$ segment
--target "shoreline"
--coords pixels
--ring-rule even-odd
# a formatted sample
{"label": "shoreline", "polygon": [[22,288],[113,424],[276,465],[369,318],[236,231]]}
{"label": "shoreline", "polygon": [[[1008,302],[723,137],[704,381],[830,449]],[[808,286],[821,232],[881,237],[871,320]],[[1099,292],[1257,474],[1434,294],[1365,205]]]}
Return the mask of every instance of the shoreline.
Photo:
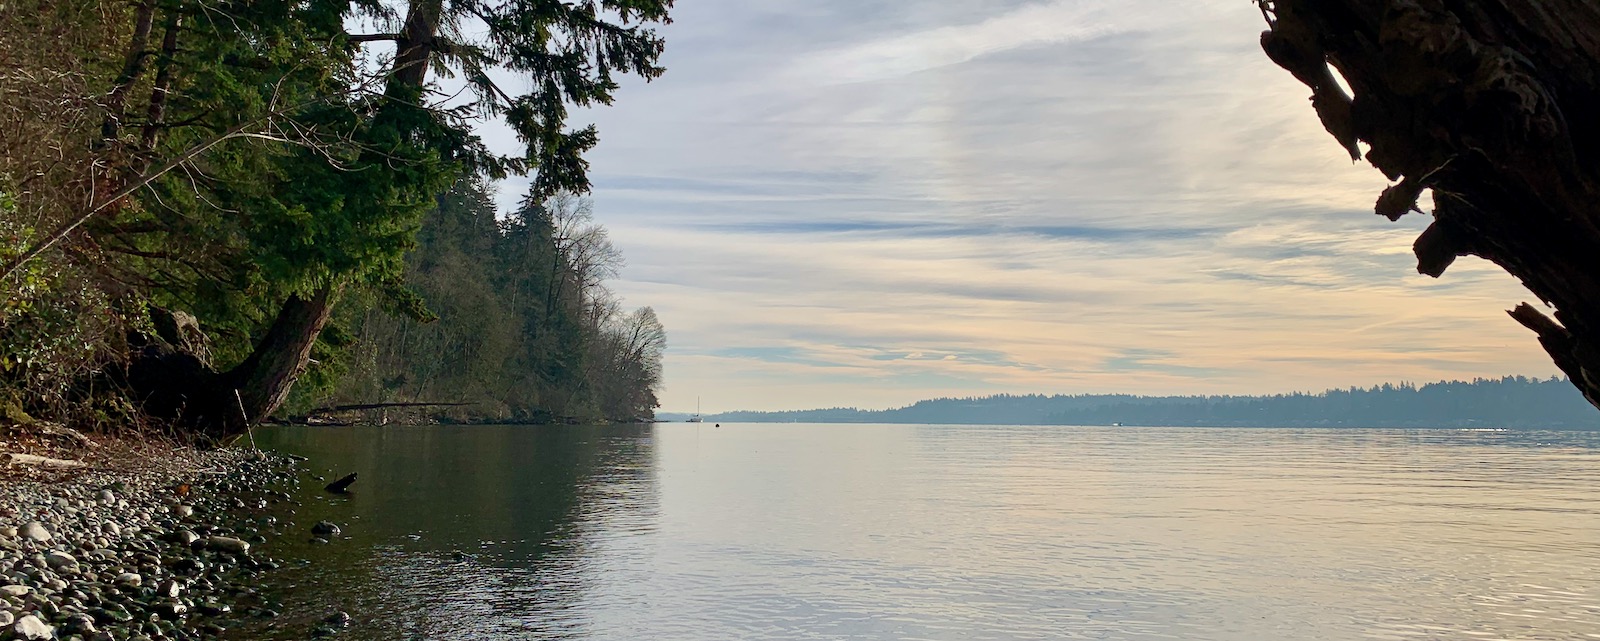
{"label": "shoreline", "polygon": [[251,552],[251,547],[285,534],[285,526],[267,511],[293,499],[284,490],[298,484],[299,458],[237,447],[207,451],[114,438],[90,439],[69,431],[51,436],[49,428],[9,426],[0,438],[0,465],[21,454],[78,462],[75,466],[11,463],[0,469],[0,640],[159,641],[163,639],[223,639],[237,621],[277,617],[281,606],[260,596],[261,573],[278,568],[279,561]]}

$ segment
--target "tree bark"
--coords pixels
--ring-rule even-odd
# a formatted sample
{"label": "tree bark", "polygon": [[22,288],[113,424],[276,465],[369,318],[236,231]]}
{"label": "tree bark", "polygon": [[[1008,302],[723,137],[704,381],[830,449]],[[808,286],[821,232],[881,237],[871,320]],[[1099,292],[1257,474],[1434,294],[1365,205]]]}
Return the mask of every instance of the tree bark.
{"label": "tree bark", "polygon": [[222,386],[232,390],[216,390],[230,394],[237,389],[244,416],[232,418],[220,425],[205,426],[211,431],[220,430],[219,436],[237,433],[274,413],[288,397],[294,383],[305,368],[316,340],[329,319],[338,295],[337,287],[323,286],[308,299],[293,295],[286,301],[268,332],[248,358],[224,375]]}
{"label": "tree bark", "polygon": [[[1432,189],[1434,221],[1414,245],[1419,271],[1438,278],[1458,256],[1474,255],[1490,260],[1514,276],[1554,312],[1548,316],[1526,303],[1510,313],[1514,319],[1536,332],[1543,347],[1591,403],[1600,407],[1600,117],[1600,2],[1578,0],[1260,0],[1271,28],[1262,34],[1262,47],[1271,59],[1313,90],[1313,106],[1327,130],[1355,156],[1360,153],[1357,141],[1367,143],[1366,159],[1397,184],[1381,194],[1374,211],[1395,220],[1414,208],[1421,192]],[[1330,67],[1341,75],[1355,95],[1347,95],[1333,79]]]}
{"label": "tree bark", "polygon": [[[316,340],[330,317],[338,295],[337,285],[325,285],[308,299],[292,295],[285,303],[267,334],[247,359],[221,378],[238,391],[244,415],[222,423],[203,426],[211,430],[221,429],[219,436],[235,434],[273,414],[287,398],[295,382],[304,370]],[[406,23],[398,41],[389,89],[390,97],[423,86],[435,50],[442,7],[440,0],[411,0]]]}

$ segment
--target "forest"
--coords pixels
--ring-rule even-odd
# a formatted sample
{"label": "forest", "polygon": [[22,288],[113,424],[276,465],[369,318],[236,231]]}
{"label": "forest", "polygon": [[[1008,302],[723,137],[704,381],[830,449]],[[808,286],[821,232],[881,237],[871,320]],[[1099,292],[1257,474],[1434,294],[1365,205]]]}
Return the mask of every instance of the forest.
{"label": "forest", "polygon": [[[0,410],[11,423],[45,418],[103,431],[148,426],[211,440],[230,437],[261,421],[342,405],[430,403],[443,419],[537,421],[648,420],[656,404],[665,334],[650,308],[627,311],[604,286],[621,259],[592,217],[585,152],[600,142],[596,128],[568,125],[572,109],[611,104],[621,76],[656,79],[670,0],[481,2],[304,0],[196,1],[21,0],[0,5],[0,30],[27,36],[0,39]],[[496,212],[491,194],[506,177],[528,176],[518,211]],[[477,137],[476,124],[502,122],[516,137],[518,152],[507,153]]]}
{"label": "forest", "polygon": [[1420,385],[1406,383],[1260,396],[1141,396],[1120,394],[1100,395],[1002,395],[924,400],[904,407],[884,410],[841,408],[779,412],[732,412],[710,416],[706,420],[737,422],[904,423],[1018,425],[1089,425],[1295,427],[1540,428],[1600,429],[1600,421],[1582,394],[1563,378],[1512,377],[1437,382]]}

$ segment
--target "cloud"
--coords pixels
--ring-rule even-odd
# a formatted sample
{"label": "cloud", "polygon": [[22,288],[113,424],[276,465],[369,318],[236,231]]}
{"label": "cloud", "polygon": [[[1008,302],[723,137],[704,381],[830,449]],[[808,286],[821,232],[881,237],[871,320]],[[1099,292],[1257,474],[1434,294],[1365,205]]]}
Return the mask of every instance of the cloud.
{"label": "cloud", "polygon": [[[614,107],[584,112],[601,130],[602,143],[591,155],[596,213],[629,260],[615,286],[629,304],[654,306],[668,330],[665,409],[686,409],[703,396],[706,410],[900,405],[931,396],[1013,392],[1252,393],[1480,375],[1553,373],[1536,344],[1501,311],[1525,297],[1514,281],[1481,261],[1460,261],[1442,281],[1416,275],[1409,246],[1425,220],[1414,216],[1394,225],[1369,212],[1385,181],[1376,170],[1351,163],[1315,120],[1305,89],[1263,57],[1256,44],[1262,18],[1251,3],[1234,0],[1085,2],[821,0],[805,3],[706,0],[682,5],[668,32],[667,75],[652,84],[627,84]],[[521,196],[513,184],[502,189],[502,201]]]}
{"label": "cloud", "polygon": [[1025,47],[1073,42],[1122,32],[1137,21],[1111,11],[1115,4],[1108,2],[1061,1],[1026,6],[971,24],[941,26],[816,53],[805,57],[790,70],[793,77],[824,83],[846,83],[882,80],[966,62],[982,56]]}

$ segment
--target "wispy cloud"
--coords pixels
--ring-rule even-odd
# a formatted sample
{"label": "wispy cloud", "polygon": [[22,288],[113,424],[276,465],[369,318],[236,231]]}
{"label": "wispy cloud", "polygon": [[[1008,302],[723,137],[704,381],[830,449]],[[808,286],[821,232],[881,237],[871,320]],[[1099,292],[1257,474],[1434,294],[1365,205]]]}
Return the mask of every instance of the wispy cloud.
{"label": "wispy cloud", "polygon": [[1125,31],[1136,24],[1148,29],[1138,18],[1150,19],[1153,15],[1147,11],[1137,16],[1112,10],[1122,3],[1080,1],[1058,1],[1024,6],[974,23],[933,27],[816,53],[802,58],[790,70],[792,77],[826,83],[844,83],[883,80],[970,61],[981,56],[1026,47],[1073,42]]}
{"label": "wispy cloud", "polygon": [[818,0],[806,3],[705,0],[681,4],[668,36],[667,76],[649,86],[628,85],[616,106],[590,112],[603,137],[592,157],[597,215],[629,258],[617,287],[630,304],[655,306],[669,331],[665,405],[682,410],[704,396],[706,410],[898,405],[929,396],[1014,392],[1247,393],[1411,380],[1553,371],[1535,343],[1500,311],[1524,297],[1515,282],[1481,261],[1461,261],[1443,281],[1415,275],[1409,249],[1421,219],[1392,224],[1367,212],[1385,180],[1374,169],[1352,165],[1317,123],[1304,90],[1257,49],[1260,14],[1243,0],[1081,2],[1002,0]]}

